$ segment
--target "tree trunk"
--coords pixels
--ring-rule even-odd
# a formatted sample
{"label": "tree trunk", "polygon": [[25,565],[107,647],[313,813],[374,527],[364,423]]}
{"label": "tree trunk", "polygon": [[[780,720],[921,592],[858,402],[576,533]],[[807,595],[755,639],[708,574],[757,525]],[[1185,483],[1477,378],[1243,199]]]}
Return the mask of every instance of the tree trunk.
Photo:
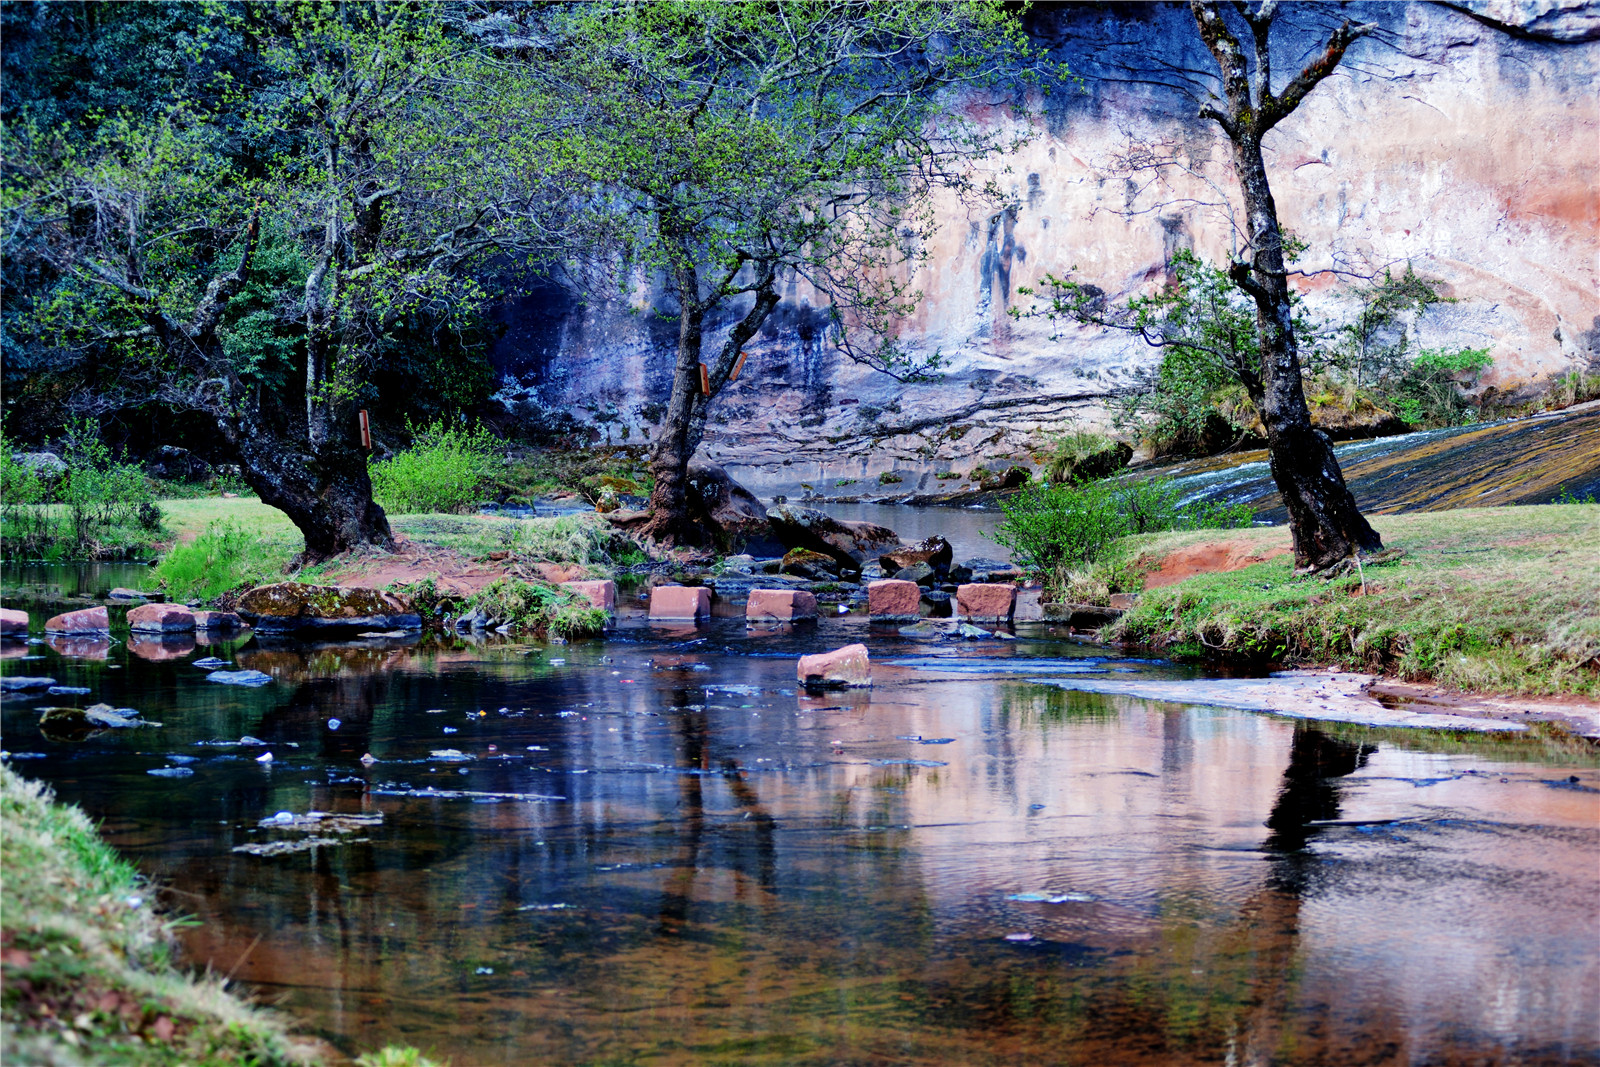
{"label": "tree trunk", "polygon": [[687,467],[698,442],[691,441],[691,426],[700,392],[699,370],[703,341],[704,307],[698,302],[694,288],[686,289],[680,278],[680,304],[678,348],[672,388],[662,430],[653,451],[650,469],[655,483],[647,506],[652,516],[639,533],[661,544],[702,544],[706,538],[691,517],[689,506]]}
{"label": "tree trunk", "polygon": [[303,564],[315,563],[362,546],[393,549],[393,536],[384,510],[373,499],[365,452],[354,439],[354,431],[330,433],[332,439],[313,449],[297,442],[290,444],[254,424],[243,424],[230,418],[218,418],[219,429],[234,446],[246,481],[256,490],[262,502],[285,513],[305,537],[305,549],[298,561]]}
{"label": "tree trunk", "polygon": [[1252,270],[1245,271],[1235,264],[1235,280],[1255,299],[1261,358],[1259,404],[1267,438],[1271,471],[1287,509],[1297,569],[1318,570],[1358,552],[1382,549],[1381,538],[1358,510],[1327,436],[1313,427],[1304,394],[1279,225],[1258,139],[1246,135],[1234,141],[1233,159],[1245,203],[1252,247],[1256,250]]}
{"label": "tree trunk", "polygon": [[1318,570],[1358,552],[1382,549],[1381,538],[1360,513],[1345,482],[1328,438],[1312,426],[1303,391],[1280,226],[1261,151],[1262,138],[1337,66],[1348,46],[1373,28],[1345,22],[1331,35],[1326,49],[1275,95],[1272,90],[1270,31],[1279,6],[1274,2],[1236,8],[1252,30],[1255,62],[1254,79],[1246,56],[1216,0],[1189,0],[1200,36],[1218,65],[1226,111],[1204,104],[1200,114],[1217,122],[1227,136],[1246,211],[1251,260],[1232,263],[1229,276],[1256,303],[1261,365],[1259,384],[1251,391],[1262,412],[1273,476],[1287,509],[1297,569]]}
{"label": "tree trunk", "polygon": [[[744,345],[754,336],[780,300],[775,285],[775,265],[760,262],[756,269],[755,299],[750,309],[733,327],[708,373],[709,396],[702,392],[700,374],[705,314],[719,301],[689,302],[680,297],[680,331],[673,387],[661,433],[652,456],[651,471],[656,483],[647,506],[652,516],[638,533],[660,544],[705,545],[716,541],[716,531],[703,528],[700,516],[694,515],[688,492],[688,467],[703,438],[709,403],[728,382]],[[695,271],[688,269],[680,272],[679,293],[696,293]]]}

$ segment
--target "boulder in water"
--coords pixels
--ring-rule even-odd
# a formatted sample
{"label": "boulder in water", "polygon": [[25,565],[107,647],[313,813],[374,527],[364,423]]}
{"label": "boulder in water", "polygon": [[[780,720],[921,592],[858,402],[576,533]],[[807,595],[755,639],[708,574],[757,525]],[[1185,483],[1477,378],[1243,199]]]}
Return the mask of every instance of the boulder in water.
{"label": "boulder in water", "polygon": [[56,615],[48,620],[45,628],[47,634],[63,634],[68,635],[109,633],[110,624],[107,609],[103,606],[90,608]]}
{"label": "boulder in water", "polygon": [[343,588],[284,582],[257,587],[246,593],[239,601],[238,614],[249,620],[258,631],[265,634],[301,632],[354,632],[392,629],[421,630],[421,619],[409,598],[399,594],[364,588]]}
{"label": "boulder in water", "polygon": [[869,653],[865,645],[857,643],[831,651],[800,657],[797,666],[797,680],[808,686],[846,687],[863,687],[872,685]]}
{"label": "boulder in water", "polygon": [[141,605],[130,610],[127,617],[130,628],[136,632],[168,633],[191,632],[196,628],[195,616],[186,606],[176,604],[150,603]]}
{"label": "boulder in water", "polygon": [[928,564],[934,573],[942,576],[949,571],[953,556],[952,546],[944,537],[936,535],[884,553],[879,558],[879,566],[888,574],[922,563]]}
{"label": "boulder in water", "polygon": [[700,520],[719,534],[716,540],[740,551],[753,544],[763,551],[771,550],[772,533],[767,511],[756,496],[731,478],[722,466],[702,458],[695,458],[688,464],[687,485],[690,507]]}
{"label": "boulder in water", "polygon": [[15,609],[0,609],[0,637],[26,637],[28,632],[29,617],[27,612]]}
{"label": "boulder in water", "polygon": [[859,571],[867,559],[877,557],[900,546],[900,539],[894,531],[872,523],[837,520],[816,509],[787,505],[782,505],[768,510],[767,516],[778,539],[789,548],[803,548],[831,555],[849,570]]}
{"label": "boulder in water", "polygon": [[780,566],[780,573],[801,577],[817,581],[828,581],[837,580],[841,567],[840,562],[832,555],[801,548],[791,550],[785,555]]}

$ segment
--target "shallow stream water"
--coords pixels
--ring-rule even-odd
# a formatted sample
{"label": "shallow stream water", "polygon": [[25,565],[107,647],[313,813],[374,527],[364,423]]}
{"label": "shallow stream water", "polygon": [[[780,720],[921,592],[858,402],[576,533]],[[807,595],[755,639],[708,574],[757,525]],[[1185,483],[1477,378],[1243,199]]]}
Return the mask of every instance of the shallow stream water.
{"label": "shallow stream water", "polygon": [[[117,641],[95,658],[12,645],[5,673],[47,674],[90,695],[4,697],[4,744],[14,765],[104,820],[104,834],[163,885],[163,902],[198,919],[181,937],[190,961],[234,978],[346,1052],[410,1043],[463,1067],[481,1064],[807,1064],[1574,1063],[1600,1060],[1600,777],[1594,759],[1532,744],[1304,724],[1255,713],[1066,691],[1071,677],[1194,676],[1166,663],[1111,657],[1037,627],[1018,627],[1018,641],[918,642],[846,617],[795,632],[747,631],[741,619],[665,630],[628,615],[611,638],[564,645],[429,639],[328,645]],[[871,646],[876,686],[811,695],[795,687],[794,656],[858,639]],[[42,705],[99,701],[134,707],[163,726],[49,741],[36,726]],[[248,690],[206,681],[202,655],[271,674],[271,684]],[[303,818],[311,811],[358,817],[341,823]]]}

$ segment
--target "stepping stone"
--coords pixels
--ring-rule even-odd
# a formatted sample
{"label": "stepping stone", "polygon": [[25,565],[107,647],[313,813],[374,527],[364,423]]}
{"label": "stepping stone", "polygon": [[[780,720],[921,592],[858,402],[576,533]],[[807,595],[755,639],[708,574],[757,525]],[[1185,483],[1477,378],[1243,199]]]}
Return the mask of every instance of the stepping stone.
{"label": "stepping stone", "polygon": [[816,597],[812,593],[799,590],[751,589],[746,610],[747,623],[786,622],[816,619],[818,614]]}
{"label": "stepping stone", "polygon": [[710,591],[702,587],[665,585],[655,587],[650,593],[650,620],[696,620],[710,615]]}
{"label": "stepping stone", "polygon": [[182,633],[193,632],[196,628],[195,615],[184,605],[161,603],[147,603],[131,609],[127,616],[130,627],[135,632],[168,633]]}
{"label": "stepping stone", "polygon": [[922,595],[921,587],[914,581],[895,579],[884,579],[868,583],[867,587],[869,616],[872,621],[897,622],[916,622],[921,616],[920,610]]}
{"label": "stepping stone", "polygon": [[1016,600],[1016,586],[1012,584],[992,583],[971,583],[958,586],[956,593],[955,615],[958,619],[975,620],[996,623],[1011,622]]}

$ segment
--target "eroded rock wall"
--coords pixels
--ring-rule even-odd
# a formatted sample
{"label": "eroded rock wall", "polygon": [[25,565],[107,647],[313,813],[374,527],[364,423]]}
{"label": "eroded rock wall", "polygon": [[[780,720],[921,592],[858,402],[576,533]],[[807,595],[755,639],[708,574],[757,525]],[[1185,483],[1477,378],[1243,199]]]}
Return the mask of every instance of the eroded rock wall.
{"label": "eroded rock wall", "polygon": [[[1174,4],[1066,4],[1037,10],[1030,29],[1084,81],[1039,101],[1038,136],[1002,164],[1015,208],[974,210],[950,199],[916,284],[925,299],[902,327],[904,343],[945,359],[945,374],[935,383],[906,385],[852,363],[833,348],[816,296],[796,282],[750,352],[742,379],[718,397],[704,452],[760,494],[863,493],[886,476],[896,491],[956,486],[936,476],[1020,458],[1055,431],[1104,422],[1107,402],[1158,357],[1127,335],[1006,314],[1029,303],[1016,290],[1064,269],[1120,298],[1160,284],[1170,252],[1184,246],[1219,261],[1234,247],[1225,145],[1215,128],[1195,116],[1192,73],[1212,70],[1185,6]],[[1279,83],[1306,60],[1344,16],[1379,26],[1267,141],[1269,165],[1283,223],[1311,245],[1300,266],[1365,273],[1410,262],[1451,298],[1417,323],[1421,344],[1488,346],[1496,363],[1485,382],[1503,392],[1526,390],[1575,367],[1600,369],[1600,96],[1600,5],[1542,0],[1482,0],[1459,4],[1288,4],[1275,36]],[[504,356],[531,347],[560,354],[523,373],[526,386],[590,419],[613,441],[650,439],[670,382],[674,323],[595,300],[582,308],[531,309],[539,329],[513,328]],[[1339,275],[1315,274],[1298,280],[1314,313],[1340,315]],[[1159,172],[1118,165],[1138,148],[1176,151],[1186,166]],[[985,122],[1016,123],[1008,100],[963,100],[965,112]],[[671,309],[659,287],[647,297],[657,308]]]}

